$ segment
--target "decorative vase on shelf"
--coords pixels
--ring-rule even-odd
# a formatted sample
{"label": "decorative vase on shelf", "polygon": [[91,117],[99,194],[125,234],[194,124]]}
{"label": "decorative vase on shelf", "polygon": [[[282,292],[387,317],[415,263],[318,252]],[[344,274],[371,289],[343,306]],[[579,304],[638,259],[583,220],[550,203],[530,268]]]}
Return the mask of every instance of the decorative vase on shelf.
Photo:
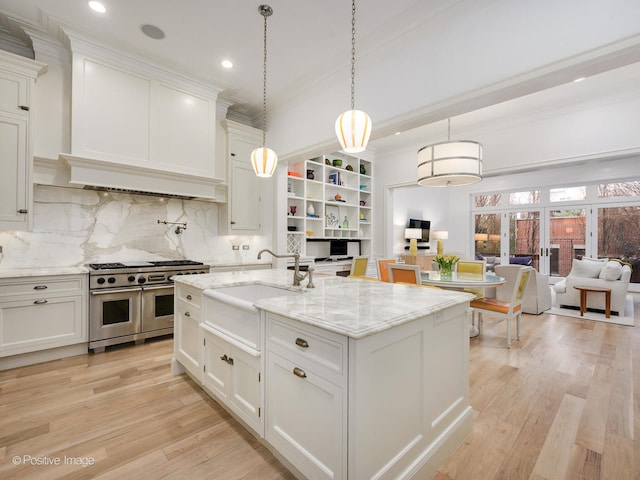
{"label": "decorative vase on shelf", "polygon": [[347,229],[349,228],[349,224],[347,216],[345,216],[344,219],[342,226],[342,228]]}
{"label": "decorative vase on shelf", "polygon": [[308,169],[307,172],[307,179],[313,180],[315,179],[314,170]]}
{"label": "decorative vase on shelf", "polygon": [[362,165],[361,163],[360,168],[360,174],[365,175],[366,175],[366,168],[363,163]]}
{"label": "decorative vase on shelf", "polygon": [[315,210],[312,204],[309,204],[307,209],[307,213],[310,217],[311,216],[315,215]]}

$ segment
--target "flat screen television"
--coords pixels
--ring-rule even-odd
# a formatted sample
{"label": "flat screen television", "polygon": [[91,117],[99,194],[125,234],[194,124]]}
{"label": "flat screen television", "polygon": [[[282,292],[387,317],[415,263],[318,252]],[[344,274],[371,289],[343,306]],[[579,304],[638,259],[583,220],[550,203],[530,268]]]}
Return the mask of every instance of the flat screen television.
{"label": "flat screen television", "polygon": [[330,257],[346,257],[348,250],[347,240],[330,240]]}
{"label": "flat screen television", "polygon": [[409,219],[409,223],[408,228],[420,228],[422,231],[422,236],[419,242],[429,242],[430,232],[430,221],[426,220],[413,219]]}

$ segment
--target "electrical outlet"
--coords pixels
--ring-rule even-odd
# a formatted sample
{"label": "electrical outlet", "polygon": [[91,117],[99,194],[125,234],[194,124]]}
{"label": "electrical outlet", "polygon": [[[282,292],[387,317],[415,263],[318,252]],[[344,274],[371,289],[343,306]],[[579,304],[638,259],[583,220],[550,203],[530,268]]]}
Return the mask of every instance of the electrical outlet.
{"label": "electrical outlet", "polygon": [[240,249],[239,245],[232,245],[232,250],[237,251]]}
{"label": "electrical outlet", "polygon": [[243,250],[249,250],[250,248],[250,246],[248,245],[243,245],[242,248],[243,246]]}

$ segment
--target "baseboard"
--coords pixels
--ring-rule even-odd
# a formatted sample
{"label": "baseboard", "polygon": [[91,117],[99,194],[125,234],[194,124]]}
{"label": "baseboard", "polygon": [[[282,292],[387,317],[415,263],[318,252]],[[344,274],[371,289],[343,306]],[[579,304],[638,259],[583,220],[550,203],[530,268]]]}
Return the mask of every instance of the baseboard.
{"label": "baseboard", "polygon": [[73,356],[88,354],[88,343],[84,342],[83,343],[61,347],[14,355],[0,358],[0,371],[15,368],[51,361]]}

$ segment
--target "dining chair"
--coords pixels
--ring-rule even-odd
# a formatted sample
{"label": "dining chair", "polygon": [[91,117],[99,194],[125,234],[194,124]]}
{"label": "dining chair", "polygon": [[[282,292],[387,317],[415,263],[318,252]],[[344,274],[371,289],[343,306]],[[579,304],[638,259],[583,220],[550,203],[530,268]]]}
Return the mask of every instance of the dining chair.
{"label": "dining chair", "polygon": [[[486,260],[459,260],[456,265],[457,278],[461,280],[484,280],[486,269]],[[464,291],[472,294],[479,298],[484,297],[484,288],[465,288]]]}
{"label": "dining chair", "polygon": [[350,276],[363,276],[366,274],[368,263],[369,257],[355,257],[352,263],[351,267]]}
{"label": "dining chair", "polygon": [[386,282],[390,282],[389,278],[388,265],[390,264],[394,264],[397,262],[393,259],[384,259],[382,260],[378,260],[377,264],[378,268],[378,277],[381,281]]}
{"label": "dining chair", "polygon": [[473,313],[477,312],[479,315],[478,327],[481,333],[483,320],[483,314],[488,313],[507,320],[507,347],[511,348],[511,321],[515,316],[516,320],[516,340],[519,340],[520,330],[520,319],[524,294],[528,279],[533,269],[530,267],[521,267],[516,276],[512,281],[510,299],[507,301],[500,300],[493,298],[476,298],[470,302],[470,306]]}
{"label": "dining chair", "polygon": [[421,285],[420,267],[417,265],[395,264],[388,264],[389,280],[392,283],[404,283]]}

